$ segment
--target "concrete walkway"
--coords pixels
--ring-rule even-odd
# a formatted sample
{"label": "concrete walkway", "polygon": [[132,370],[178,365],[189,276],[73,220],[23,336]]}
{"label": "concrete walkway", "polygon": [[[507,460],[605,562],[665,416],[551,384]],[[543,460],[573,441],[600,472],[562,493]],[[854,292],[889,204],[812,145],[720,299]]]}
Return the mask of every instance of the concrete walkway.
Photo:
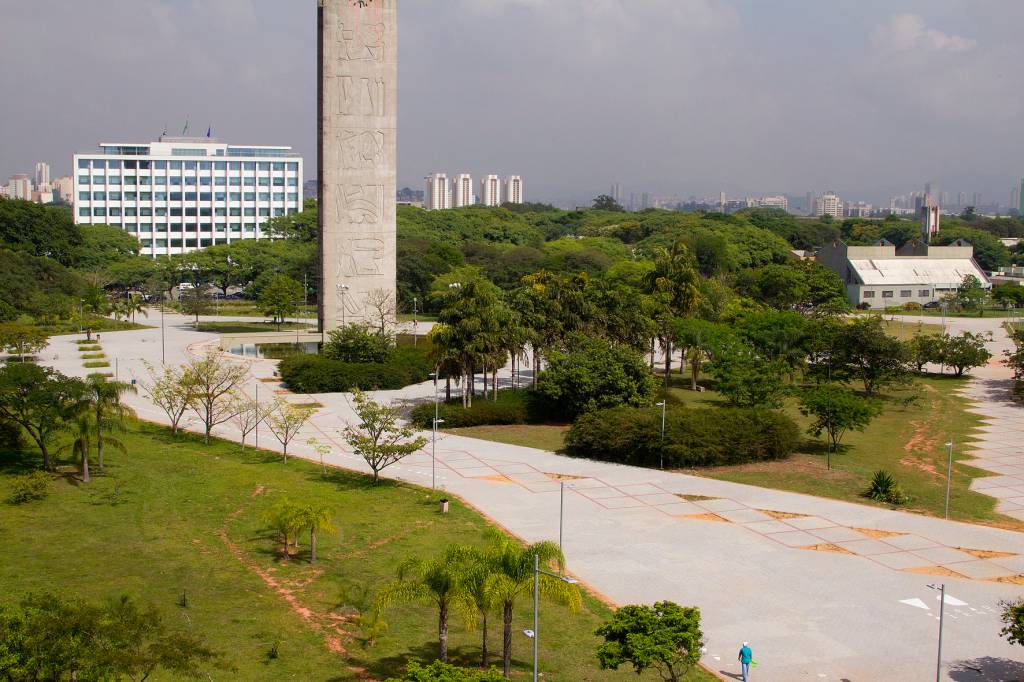
{"label": "concrete walkway", "polygon": [[[1024,678],[1024,655],[999,638],[998,602],[1024,593],[1024,536],[1014,532],[680,474],[575,459],[521,447],[445,435],[438,440],[435,467],[427,450],[385,471],[391,477],[429,487],[434,470],[439,488],[462,498],[524,540],[559,539],[560,492],[565,485],[564,546],[572,573],[618,604],[666,599],[701,606],[709,648],[703,663],[724,675],[737,674],[736,651],[743,640],[750,640],[759,664],[754,680],[786,682],[793,680],[934,680],[938,595],[926,585],[940,581],[948,584],[943,679],[962,681]],[[327,463],[367,472],[368,468],[345,445],[338,431],[355,419],[346,394],[293,395],[274,381],[275,362],[239,359],[249,365],[248,394],[323,405],[289,451],[317,462],[320,458],[305,442],[310,436],[332,447]],[[160,365],[160,329],[103,334],[102,344],[109,357],[118,357],[120,379],[145,378],[142,359]],[[167,363],[180,363],[217,345],[216,336],[192,331],[182,317],[167,315],[166,333]],[[40,359],[68,374],[86,375],[73,344],[74,337],[57,337]],[[434,399],[430,383],[374,396],[409,403]],[[167,423],[163,414],[139,395],[129,400],[144,419]],[[237,441],[237,430],[229,423],[216,434]],[[277,446],[264,431],[260,446]]]}

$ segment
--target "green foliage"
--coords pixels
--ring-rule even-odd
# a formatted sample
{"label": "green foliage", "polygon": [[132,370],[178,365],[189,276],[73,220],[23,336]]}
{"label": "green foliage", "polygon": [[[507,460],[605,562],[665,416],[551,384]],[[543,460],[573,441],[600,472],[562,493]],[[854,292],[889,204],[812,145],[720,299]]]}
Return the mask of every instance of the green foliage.
{"label": "green foliage", "polygon": [[0,369],[0,418],[21,425],[40,449],[45,469],[51,469],[50,446],[56,436],[72,416],[74,410],[85,395],[85,385],[82,381],[68,377],[55,370],[31,364],[8,364]]}
{"label": "green foliage", "polygon": [[863,431],[874,417],[881,413],[881,409],[877,401],[861,397],[848,389],[830,384],[825,384],[803,391],[800,396],[801,413],[805,416],[814,418],[806,432],[819,438],[823,432],[827,433],[833,451],[837,449],[844,434],[847,430]]}
{"label": "green foliage", "polygon": [[785,386],[783,380],[788,368],[783,360],[771,360],[757,353],[752,346],[739,340],[732,339],[727,341],[715,351],[708,369],[716,381],[716,388],[728,401],[730,405],[741,407],[775,407],[779,405],[785,393]]}
{"label": "green foliage", "polygon": [[761,303],[780,310],[788,310],[840,312],[847,308],[845,286],[837,274],[814,261],[790,261],[784,264],[769,264],[757,269],[741,272],[737,278],[736,287],[739,293]]}
{"label": "green foliage", "polygon": [[612,196],[603,194],[597,196],[592,203],[592,208],[599,211],[624,212],[625,210]]}
{"label": "green foliage", "polygon": [[1006,358],[1005,363],[1013,370],[1018,389],[1024,382],[1024,329],[1019,328],[1015,328],[1010,331],[1010,336],[1015,346],[1013,350],[1003,351]]}
{"label": "green foliage", "polygon": [[1024,599],[1018,599],[1013,601],[1004,601],[1000,603],[1002,610],[1000,617],[1003,627],[1000,631],[1000,635],[1012,644],[1024,645]]}
{"label": "green foliage", "polygon": [[427,380],[432,368],[426,349],[404,347],[394,351],[386,363],[351,363],[315,355],[295,354],[287,357],[279,364],[279,371],[283,381],[294,392],[305,393],[347,392],[355,388],[362,390],[392,390]]}
{"label": "green foliage", "polygon": [[[78,300],[85,288],[85,283],[79,275],[55,260],[0,248],[0,299],[4,304],[5,317],[12,319],[18,314],[29,314],[44,323],[78,314]],[[1,207],[7,200],[0,200]]]}
{"label": "green foliage", "polygon": [[0,322],[0,350],[5,350],[13,355],[23,356],[31,356],[45,348],[47,344],[47,335],[43,331],[36,327],[15,322]]}
{"label": "green foliage", "polygon": [[888,472],[884,470],[878,470],[874,474],[868,488],[864,493],[865,496],[871,499],[889,504],[898,506],[907,503],[909,499],[897,483],[894,477]]}
{"label": "green foliage", "polygon": [[208,648],[202,640],[188,631],[168,628],[162,614],[152,607],[142,608],[126,595],[99,606],[49,593],[27,595],[17,606],[9,605],[0,608],[0,676],[10,680],[63,679],[146,679],[158,671],[180,677],[199,678],[209,664],[218,665],[220,654]]}
{"label": "green foliage", "polygon": [[667,410],[664,446],[660,443],[661,410],[654,408],[641,409],[621,407],[583,414],[573,425],[566,437],[566,452],[572,456],[643,466],[658,466],[663,454],[666,467],[706,467],[785,458],[792,453],[799,441],[799,428],[788,416],[769,410],[735,408]]}
{"label": "green foliage", "polygon": [[959,239],[963,239],[972,245],[974,252],[974,259],[984,271],[995,271],[1004,266],[1008,265],[1010,260],[1009,250],[998,238],[989,232],[962,226],[944,221],[943,228],[937,239],[936,243],[940,245],[947,245]]}
{"label": "green foliage", "polygon": [[941,362],[944,343],[944,337],[939,334],[917,334],[905,344],[908,360],[919,372],[923,371],[924,364],[937,363]]}
{"label": "green foliage", "polygon": [[954,369],[956,376],[961,376],[969,369],[986,365],[993,355],[987,349],[985,344],[989,337],[965,331],[956,336],[945,335],[942,339],[939,349],[939,361]]}
{"label": "green foliage", "polygon": [[22,200],[0,198],[0,247],[37,257],[47,257],[65,266],[73,265],[76,252],[83,242],[80,228],[74,225],[70,208],[62,206],[42,205]]}
{"label": "green foliage", "polygon": [[20,476],[13,480],[9,500],[13,504],[20,504],[45,498],[50,493],[52,482],[50,475],[41,471],[33,471],[33,472]]}
{"label": "green foliage", "polygon": [[141,247],[138,239],[121,228],[104,225],[83,225],[78,228],[82,237],[82,242],[76,249],[73,255],[72,267],[89,272],[104,272],[115,264],[134,260],[139,254]]}
{"label": "green foliage", "polygon": [[365,460],[373,472],[373,478],[375,485],[379,480],[380,471],[419,450],[427,442],[425,438],[416,436],[413,426],[400,424],[401,415],[398,407],[376,402],[360,391],[355,391],[354,400],[354,409],[359,421],[359,425],[348,425],[343,432],[343,436],[353,451]]}
{"label": "green foliage", "polygon": [[353,323],[346,326],[331,330],[328,334],[328,340],[324,345],[321,352],[323,357],[350,363],[385,363],[391,358],[394,347],[393,340],[368,329],[360,324]]}
{"label": "green foliage", "polygon": [[304,300],[304,291],[301,283],[285,275],[278,274],[271,277],[266,285],[261,288],[257,304],[258,309],[265,315],[272,316],[274,320],[279,322],[279,328],[285,317],[293,315],[297,309],[297,305]]}
{"label": "green foliage", "polygon": [[316,199],[306,199],[303,204],[303,211],[275,217],[268,222],[265,229],[277,236],[303,243],[313,243],[317,241],[318,235],[318,209]]}
{"label": "green foliage", "polygon": [[663,679],[677,682],[699,660],[704,641],[700,623],[700,610],[696,607],[683,607],[669,601],[659,601],[652,606],[642,605],[629,605],[617,609],[610,620],[597,629],[595,634],[606,640],[597,647],[597,656],[602,669],[617,669],[624,664],[630,664],[638,676],[650,668],[657,670]]}
{"label": "green foliage", "polygon": [[97,361],[88,361],[83,363],[83,368],[97,368],[110,367],[110,362],[102,360]]}
{"label": "green foliage", "polygon": [[565,349],[549,353],[548,368],[539,375],[536,396],[542,411],[553,419],[571,420],[582,412],[624,405],[638,407],[649,403],[654,392],[655,382],[643,358],[635,351],[603,340],[576,334],[569,339]]}
{"label": "green foliage", "polygon": [[879,316],[857,318],[834,330],[835,334],[829,342],[830,364],[833,376],[862,381],[866,393],[873,395],[882,387],[906,382],[908,373],[908,352],[905,344],[887,333]]}
{"label": "green foliage", "polygon": [[[460,401],[443,402],[438,405],[438,418],[444,420],[444,428],[459,428],[484,425],[505,425],[534,423],[546,416],[538,407],[531,391],[519,390],[500,390],[497,400],[475,401],[471,407],[464,407]],[[410,414],[410,420],[422,429],[431,429],[434,416],[434,403],[426,402],[415,407]]]}
{"label": "green foliage", "polygon": [[387,682],[504,682],[505,678],[498,669],[492,668],[485,670],[461,668],[439,661],[435,661],[426,667],[414,662],[409,663],[403,676],[396,678],[389,678]]}
{"label": "green foliage", "polygon": [[457,246],[473,242],[519,244],[539,244],[544,240],[541,232],[532,226],[525,216],[505,208],[472,207],[439,211],[431,211],[409,206],[399,206],[397,210],[397,221],[398,239],[421,238]]}
{"label": "green foliage", "polygon": [[178,302],[182,314],[189,316],[194,316],[197,325],[200,315],[208,315],[213,309],[213,303],[210,294],[205,285],[181,291]]}

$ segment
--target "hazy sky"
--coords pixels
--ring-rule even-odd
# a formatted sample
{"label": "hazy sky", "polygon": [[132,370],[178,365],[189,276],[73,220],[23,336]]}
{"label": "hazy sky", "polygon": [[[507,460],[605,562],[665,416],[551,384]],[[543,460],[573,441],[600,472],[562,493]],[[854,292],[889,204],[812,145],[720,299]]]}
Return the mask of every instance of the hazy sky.
{"label": "hazy sky", "polygon": [[[845,198],[879,200],[889,194],[917,189],[928,179],[952,193],[978,191],[1007,204],[1013,182],[1024,172],[1024,0],[400,0],[399,184],[418,188],[429,171],[523,174],[527,199],[580,203],[620,181],[624,190],[683,195],[727,192],[734,194],[838,190]],[[0,177],[31,170],[37,159],[50,162],[56,175],[69,172],[72,152],[92,150],[99,141],[149,141],[166,126],[178,133],[187,117],[199,135],[211,124],[216,137],[233,144],[292,144],[307,158],[307,177],[315,174],[315,0],[0,0]]]}

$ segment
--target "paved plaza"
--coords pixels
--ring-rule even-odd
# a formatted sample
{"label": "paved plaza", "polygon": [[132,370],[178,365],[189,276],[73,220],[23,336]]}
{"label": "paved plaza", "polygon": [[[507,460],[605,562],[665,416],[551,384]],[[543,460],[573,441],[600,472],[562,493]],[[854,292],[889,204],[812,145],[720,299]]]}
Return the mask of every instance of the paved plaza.
{"label": "paved plaza", "polygon": [[[571,572],[596,591],[618,604],[666,599],[701,606],[709,649],[703,663],[727,679],[737,679],[736,649],[749,639],[759,664],[752,679],[758,682],[802,680],[934,680],[939,596],[927,584],[945,581],[947,592],[943,679],[965,681],[1024,679],[1024,654],[999,638],[998,602],[1024,594],[1024,536],[1015,532],[674,473],[576,459],[532,449],[443,434],[438,440],[436,461],[432,464],[430,448],[385,471],[386,476],[430,487],[433,475],[439,488],[461,498],[525,541],[558,540],[560,500],[564,492],[564,546]],[[1007,369],[993,364],[978,371],[967,391],[989,424],[973,437],[974,464],[993,470],[993,477],[976,480],[975,488],[999,497],[1002,512],[1024,519],[1024,447],[1020,443],[1023,409],[1007,400]],[[289,450],[316,462],[320,458],[304,441],[312,437],[331,446],[330,464],[367,472],[367,466],[345,446],[339,430],[355,420],[347,394],[294,395],[274,380],[276,362],[241,358],[249,369],[248,395],[324,405]],[[146,378],[143,360],[160,365],[162,331],[154,329],[104,334],[101,341],[121,380]],[[217,347],[217,336],[192,330],[183,316],[166,315],[166,362],[179,363]],[[85,376],[71,336],[54,338],[40,360],[68,374]],[[433,400],[433,384],[428,383],[375,394],[375,398],[412,403]],[[993,350],[998,352],[1009,343],[994,320],[953,319],[949,329],[994,330]],[[140,395],[128,399],[143,419],[166,423],[166,417]],[[237,440],[235,427],[225,424],[215,434]],[[259,446],[279,450],[277,442],[261,433]],[[160,324],[157,312],[147,322]]]}

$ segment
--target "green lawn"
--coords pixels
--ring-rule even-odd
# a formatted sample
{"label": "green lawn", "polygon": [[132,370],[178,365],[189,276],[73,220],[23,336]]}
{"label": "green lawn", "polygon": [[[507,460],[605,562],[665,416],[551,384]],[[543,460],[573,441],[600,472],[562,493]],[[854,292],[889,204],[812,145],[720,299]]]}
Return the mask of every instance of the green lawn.
{"label": "green lawn", "polygon": [[152,325],[142,324],[137,322],[146,319],[143,315],[138,315],[135,323],[123,320],[115,320],[107,317],[87,315],[82,321],[77,318],[50,325],[37,325],[43,332],[50,336],[84,333],[79,330],[91,329],[95,338],[95,333],[103,333],[115,331],[134,330],[152,328]]}
{"label": "green lawn", "polygon": [[[237,668],[232,679],[329,680],[384,679],[412,660],[430,660],[436,653],[436,614],[429,606],[409,605],[387,612],[388,629],[373,646],[364,646],[357,614],[369,607],[377,587],[392,577],[399,562],[411,555],[431,556],[449,542],[481,544],[487,523],[481,516],[453,499],[449,515],[438,514],[436,500],[428,490],[389,482],[373,488],[367,477],[337,470],[324,474],[318,466],[294,459],[284,464],[276,454],[248,450],[243,455],[235,444],[216,442],[205,448],[194,436],[172,437],[167,429],[143,424],[125,435],[130,454],[107,453],[107,471],[86,487],[69,475],[59,480],[49,498],[17,507],[0,502],[0,537],[6,538],[7,550],[0,566],[0,601],[12,602],[28,591],[61,589],[94,601],[128,593],[161,608],[170,622],[198,631]],[[576,615],[552,604],[542,604],[540,657],[548,680],[635,680],[633,673],[599,671],[593,653],[597,641],[592,632],[609,610],[591,596]],[[306,561],[307,539],[301,541],[300,554],[287,563],[280,560],[271,535],[261,522],[261,512],[283,495],[298,501],[326,503],[332,509],[337,531],[320,538],[320,562],[313,568]],[[531,641],[519,634],[532,623],[528,597],[517,607],[515,627],[515,679],[528,679]],[[479,656],[478,634],[453,621],[451,643],[454,661],[470,664]],[[7,498],[12,476],[24,470],[25,463],[0,456],[0,501]],[[491,650],[500,649],[500,633],[495,630],[493,617],[490,641]],[[698,671],[687,680],[709,682],[714,677]],[[210,671],[218,680],[227,677],[222,671]],[[177,605],[185,593],[187,609]],[[267,655],[276,646],[278,657]]]}
{"label": "green lawn", "polygon": [[490,425],[450,429],[443,432],[467,437],[528,447],[555,452],[563,450],[565,435],[569,429],[569,425]]}
{"label": "green lawn", "polygon": [[887,333],[900,339],[905,341],[920,334],[941,334],[943,330],[942,324],[936,324],[931,321],[924,323],[917,321],[912,322],[896,320],[883,320],[883,327]]}
{"label": "green lawn", "polygon": [[[985,307],[980,315],[978,310],[958,310],[948,309],[944,312],[946,317],[993,317],[998,318],[1020,316],[1021,310],[1008,310],[1003,307],[998,307]],[[883,309],[853,310],[854,313],[868,315],[876,314],[914,316],[923,316],[927,318],[936,317],[941,318],[943,314],[942,308],[930,308],[922,310],[906,310],[901,307],[892,307]]]}
{"label": "green lawn", "polygon": [[264,321],[259,322],[227,321],[213,321],[205,322],[201,320],[198,326],[198,331],[222,334],[251,333],[274,332],[300,329],[305,330],[316,331],[316,327],[305,323],[285,322],[279,326],[275,323]]}

